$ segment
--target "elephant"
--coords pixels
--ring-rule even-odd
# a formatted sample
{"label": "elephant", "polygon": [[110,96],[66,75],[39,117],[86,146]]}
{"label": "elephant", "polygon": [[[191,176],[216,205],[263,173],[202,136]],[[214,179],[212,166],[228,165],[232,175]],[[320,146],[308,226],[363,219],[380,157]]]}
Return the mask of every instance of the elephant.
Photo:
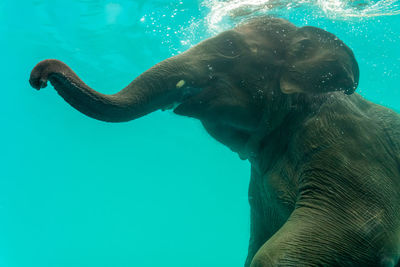
{"label": "elephant", "polygon": [[99,93],[88,86],[64,63],[55,59],[42,60],[33,69],[28,82],[37,90],[46,87],[48,80],[58,93],[74,108],[90,117],[107,122],[126,122],[158,110],[172,109],[175,114],[198,119],[209,134],[252,165],[248,192],[250,211],[250,239],[245,267],[276,266],[397,266],[400,254],[400,116],[390,109],[368,101],[356,92],[359,81],[359,67],[352,50],[334,34],[313,26],[297,26],[284,19],[273,17],[259,17],[240,23],[233,28],[203,41],[184,52],[160,62],[141,74],[126,87],[117,93],[109,95]]}

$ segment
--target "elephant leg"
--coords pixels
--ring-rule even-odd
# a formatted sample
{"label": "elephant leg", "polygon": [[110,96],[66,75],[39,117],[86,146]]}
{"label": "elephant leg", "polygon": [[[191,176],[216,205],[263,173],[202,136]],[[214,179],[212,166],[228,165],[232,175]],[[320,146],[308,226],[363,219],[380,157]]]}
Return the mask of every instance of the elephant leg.
{"label": "elephant leg", "polygon": [[360,232],[360,228],[356,226],[354,227],[347,222],[342,222],[331,217],[321,216],[308,208],[297,208],[291,215],[287,222],[267,241],[263,244],[254,257],[249,266],[254,267],[281,266],[306,266],[310,267],[325,266],[391,266],[395,266],[397,260],[390,251],[394,251],[382,241],[388,238],[381,239],[377,236],[370,236],[366,233]]}
{"label": "elephant leg", "polygon": [[294,221],[290,218],[272,237],[263,244],[251,261],[250,267],[262,267],[285,266],[307,266],[311,267],[322,266],[347,266],[344,264],[340,265],[336,264],[331,264],[328,259],[323,258],[330,255],[323,255],[323,249],[317,243],[313,244],[312,241],[318,234],[310,232],[306,233],[307,226],[299,221]]}
{"label": "elephant leg", "polygon": [[268,238],[269,237],[268,233],[264,230],[263,225],[265,225],[265,219],[262,214],[261,214],[256,210],[253,208],[251,208],[251,217],[250,234],[250,238],[247,259],[246,257],[245,267],[249,267],[254,256],[260,248],[265,242]]}
{"label": "elephant leg", "polygon": [[285,220],[280,219],[277,214],[276,210],[271,207],[267,207],[263,204],[263,200],[265,197],[260,190],[262,187],[260,177],[257,172],[254,168],[252,168],[251,175],[251,179],[249,188],[250,218],[250,238],[247,259],[246,257],[245,267],[249,267],[251,264],[253,258],[262,245],[278,230]]}

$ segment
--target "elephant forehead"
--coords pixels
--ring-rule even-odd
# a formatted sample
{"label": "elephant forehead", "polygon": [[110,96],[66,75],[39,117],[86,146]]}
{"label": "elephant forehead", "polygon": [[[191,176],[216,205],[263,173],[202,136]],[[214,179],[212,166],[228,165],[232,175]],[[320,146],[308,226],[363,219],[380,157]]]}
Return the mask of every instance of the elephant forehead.
{"label": "elephant forehead", "polygon": [[268,17],[253,19],[244,24],[237,26],[235,30],[247,36],[252,39],[257,40],[264,40],[264,42],[273,43],[277,44],[285,42],[291,32],[296,31],[298,28],[294,25],[286,20]]}

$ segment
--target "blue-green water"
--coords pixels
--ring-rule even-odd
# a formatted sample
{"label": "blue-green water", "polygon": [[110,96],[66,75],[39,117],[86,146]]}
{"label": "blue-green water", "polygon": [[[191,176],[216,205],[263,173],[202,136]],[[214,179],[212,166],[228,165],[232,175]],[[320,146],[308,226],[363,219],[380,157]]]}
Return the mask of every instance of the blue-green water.
{"label": "blue-green water", "polygon": [[[0,267],[161,266],[242,266],[246,257],[249,234],[249,211],[247,196],[250,169],[249,164],[207,135],[198,121],[176,116],[168,112],[157,112],[129,123],[109,124],[88,118],[67,105],[50,86],[39,93],[28,85],[29,74],[34,65],[42,59],[57,58],[69,64],[87,84],[104,93],[116,92],[145,70],[162,60],[187,49],[199,41],[227,28],[240,19],[239,15],[250,16],[266,12],[259,5],[244,4],[252,1],[173,1],[108,1],[104,0],[22,1],[2,0],[0,4],[0,30],[2,101],[0,108],[0,142],[2,150],[0,164]],[[353,49],[360,65],[361,77],[358,92],[375,102],[400,110],[400,25],[399,4],[395,1],[365,1],[366,6],[346,6],[344,1],[326,1],[330,6],[321,6],[321,1],[299,1],[298,8],[286,3],[272,9],[268,12],[289,19],[296,24],[318,26],[336,34]]]}

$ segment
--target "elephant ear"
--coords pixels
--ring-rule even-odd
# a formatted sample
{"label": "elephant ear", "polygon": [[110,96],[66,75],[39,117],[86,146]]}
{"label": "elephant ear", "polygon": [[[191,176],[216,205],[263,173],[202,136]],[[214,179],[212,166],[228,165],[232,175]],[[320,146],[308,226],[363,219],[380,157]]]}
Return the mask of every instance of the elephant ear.
{"label": "elephant ear", "polygon": [[359,71],[357,62],[351,49],[334,35],[324,30],[315,27],[305,26],[291,33],[291,34],[286,52],[286,56],[280,78],[280,83],[281,91],[288,94],[295,93],[322,93],[332,91],[343,91],[347,94],[352,94],[357,87],[359,79]]}

